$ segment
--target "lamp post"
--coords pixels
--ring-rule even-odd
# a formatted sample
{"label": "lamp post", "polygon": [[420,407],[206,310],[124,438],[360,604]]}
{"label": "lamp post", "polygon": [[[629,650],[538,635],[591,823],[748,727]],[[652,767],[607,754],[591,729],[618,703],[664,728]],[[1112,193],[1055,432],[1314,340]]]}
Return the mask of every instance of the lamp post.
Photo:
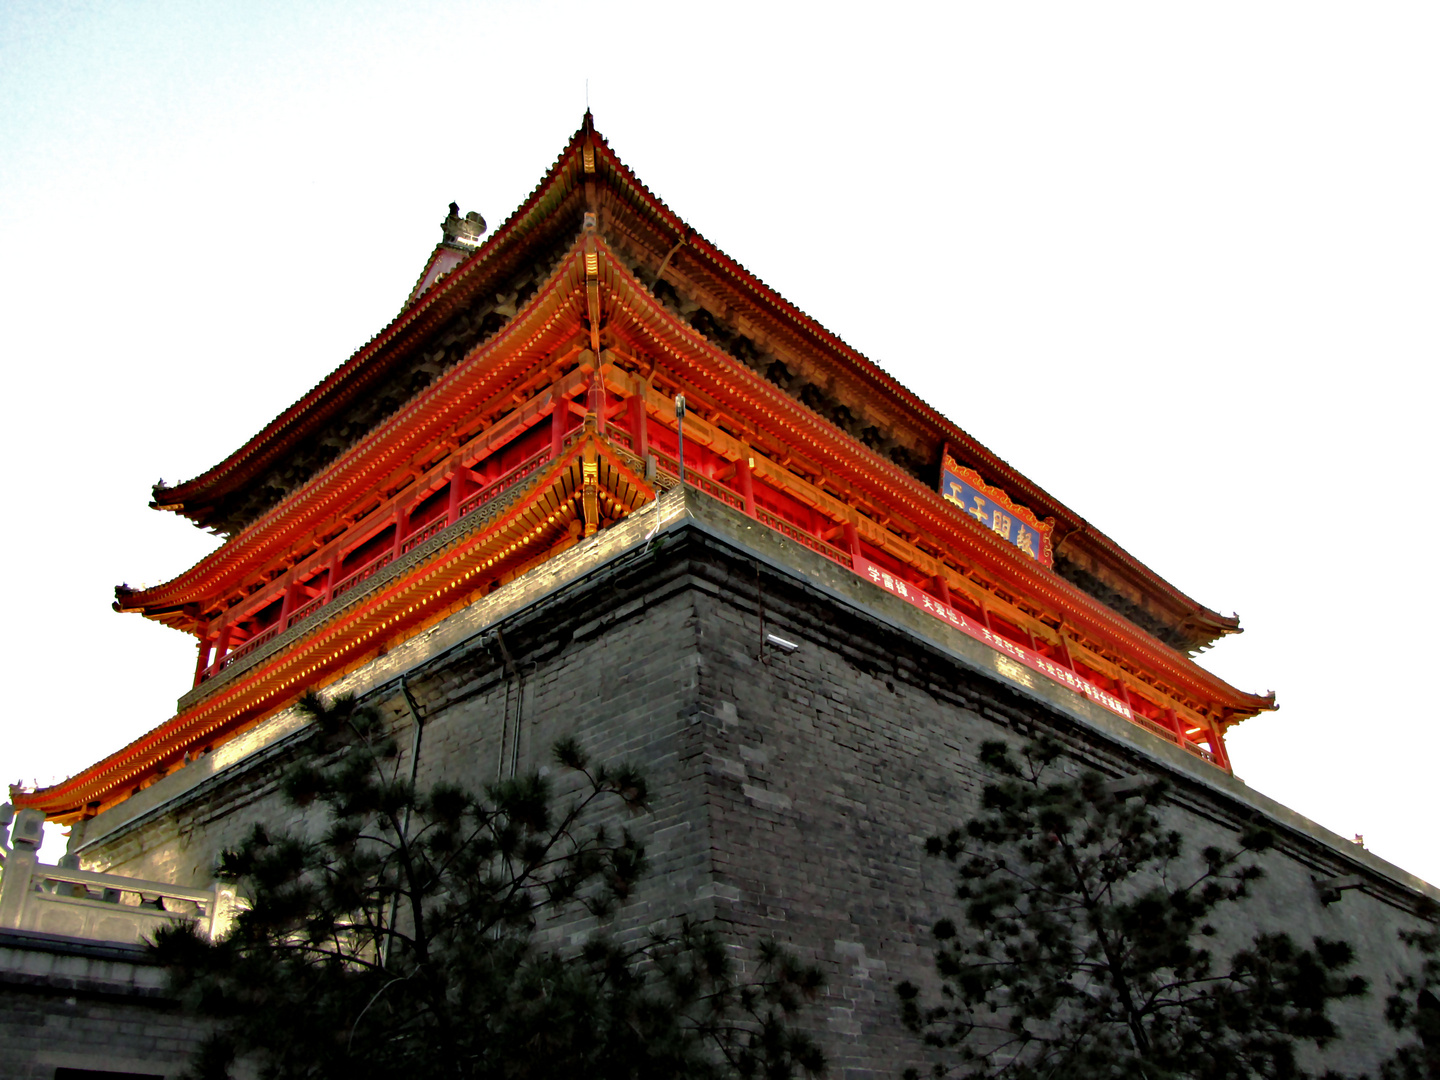
{"label": "lamp post", "polygon": [[683,429],[683,422],[686,410],[686,402],[683,394],[678,394],[675,400],[675,413],[677,421],[678,445],[678,465],[679,479],[682,491],[685,481],[684,442]]}

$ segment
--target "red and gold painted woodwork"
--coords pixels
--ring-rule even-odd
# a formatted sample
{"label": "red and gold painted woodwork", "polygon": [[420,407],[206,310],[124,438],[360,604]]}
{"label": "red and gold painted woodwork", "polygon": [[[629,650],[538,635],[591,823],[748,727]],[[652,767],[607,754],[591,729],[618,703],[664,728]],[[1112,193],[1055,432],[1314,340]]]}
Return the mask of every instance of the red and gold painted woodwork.
{"label": "red and gold painted woodwork", "polygon": [[[186,754],[215,747],[255,721],[293,702],[305,689],[329,682],[375,657],[380,650],[408,638],[542,561],[572,546],[583,533],[622,519],[657,493],[635,470],[635,460],[595,432],[593,421],[567,433],[558,448],[542,448],[538,467],[528,460],[503,479],[525,489],[498,513],[486,514],[488,503],[505,498],[505,491],[480,490],[484,500],[469,508],[463,500],[436,521],[463,521],[471,514],[487,518],[472,532],[456,538],[427,559],[275,653],[227,680],[166,723],[93,769],[44,792],[45,802],[34,802],[53,814],[65,802],[98,812],[130,795],[132,785],[182,764]],[[236,650],[211,667],[205,676],[218,675],[245,653]],[[417,528],[414,537],[431,531],[433,522]]]}
{"label": "red and gold painted woodwork", "polygon": [[[1226,769],[1223,729],[1274,704],[1231,687],[1089,596],[715,346],[663,306],[602,237],[590,213],[568,254],[507,325],[326,468],[189,570],[152,590],[119,590],[117,605],[196,635],[200,642],[194,687],[175,718],[61,785],[14,796],[62,821],[104,810],[160,776],[349,671],[656,497],[641,463],[653,454],[661,475],[679,473],[675,396],[685,394],[685,478],[691,485],[853,572],[880,572],[913,603],[939,605],[964,617],[993,646],[1095,700],[1110,699],[1136,724]],[[469,261],[430,287],[416,305],[443,304],[488,249],[502,243],[515,218]],[[270,427],[207,481],[213,484],[275,452]],[[609,150],[592,139],[592,170]],[[314,393],[338,392],[334,375]],[[284,415],[300,423],[304,401]]]}
{"label": "red and gold painted woodwork", "polygon": [[1053,517],[1041,521],[1027,508],[1016,504],[1005,491],[987,484],[975,470],[958,465],[952,457],[947,446],[942,456],[940,490],[946,500],[957,506],[983,528],[987,528],[1045,567],[1053,567],[1053,551],[1052,536],[1055,524]]}
{"label": "red and gold painted woodwork", "polygon": [[225,460],[193,480],[171,488],[157,487],[155,504],[206,523],[219,499],[243,490],[391,372],[428,347],[434,332],[469,303],[503,288],[519,266],[530,264],[534,248],[557,238],[566,243],[580,227],[581,212],[599,215],[606,230],[633,249],[649,251],[661,275],[709,295],[730,317],[789,350],[788,355],[848,400],[863,401],[876,418],[938,448],[942,441],[1011,496],[1043,517],[1053,516],[1067,549],[1101,568],[1121,591],[1142,596],[1177,625],[1193,628],[1199,644],[1238,630],[1238,621],[1197,604],[1014,469],[693,230],[627,168],[594,127],[589,114],[532,194],[493,235],[440,283],[415,295],[393,322],[306,395]]}

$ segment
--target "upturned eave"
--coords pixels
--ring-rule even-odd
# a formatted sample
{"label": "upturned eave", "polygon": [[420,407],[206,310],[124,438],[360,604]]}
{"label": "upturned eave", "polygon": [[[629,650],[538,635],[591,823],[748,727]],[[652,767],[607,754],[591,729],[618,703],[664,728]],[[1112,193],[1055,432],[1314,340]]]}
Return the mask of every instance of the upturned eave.
{"label": "upturned eave", "polygon": [[[937,549],[949,551],[1003,587],[1061,615],[1065,621],[1197,698],[1218,703],[1232,716],[1249,715],[1273,707],[1273,699],[1245,693],[1221,680],[1069,582],[1033,562],[949,504],[934,490],[830,423],[721,350],[673,315],[604,243],[594,239],[596,267],[607,310],[607,331],[632,347],[650,351],[691,384],[717,398],[757,428],[781,435],[800,456],[824,463],[835,476],[906,521]],[[512,323],[360,444],[230,542],[175,580],[147,591],[124,593],[117,603],[154,617],[234,588],[246,571],[281,553],[352,502],[418,450],[444,437],[450,424],[538,355],[535,342],[558,343],[582,331],[586,239],[581,237],[549,281]]]}
{"label": "upturned eave", "polygon": [[576,516],[557,514],[553,507],[575,503],[580,486],[576,473],[596,462],[596,481],[630,512],[656,498],[656,488],[637,473],[625,453],[590,426],[578,429],[567,450],[544,469],[504,510],[469,534],[460,534],[355,605],[338,604],[334,616],[318,615],[316,624],[232,679],[228,679],[159,726],[69,779],[34,792],[11,788],[14,806],[41,810],[53,819],[75,816],[125,797],[127,790],[182,762],[186,754],[221,742],[295,702],[306,690],[323,685],[371,655],[383,642],[401,640],[442,618],[492,577],[510,567],[523,567],[566,541],[568,523]]}
{"label": "upturned eave", "polygon": [[142,613],[149,617],[190,604],[201,604],[242,586],[248,572],[273,560],[348,509],[369,491],[370,486],[402,467],[445,428],[517,377],[530,363],[580,332],[582,323],[577,305],[583,290],[583,261],[578,245],[510,323],[447,374],[296,491],[176,578],[145,590],[117,586],[115,609]]}
{"label": "upturned eave", "polygon": [[[405,309],[386,329],[227,459],[195,479],[171,488],[156,488],[153,506],[176,510],[204,525],[221,499],[245,487],[402,359],[409,344],[414,344],[501,277],[549,215],[587,183],[606,185],[624,206],[645,218],[666,251],[676,241],[673,266],[728,291],[744,308],[786,334],[864,396],[877,397],[935,444],[947,442],[986,478],[1041,517],[1056,518],[1056,535],[1117,573],[1170,614],[1170,622],[1199,647],[1223,635],[1239,632],[1239,621],[1196,602],[1014,468],[687,225],[622,162],[587,117],[523,205],[464,262]],[[123,605],[137,602],[130,597],[118,600]]]}

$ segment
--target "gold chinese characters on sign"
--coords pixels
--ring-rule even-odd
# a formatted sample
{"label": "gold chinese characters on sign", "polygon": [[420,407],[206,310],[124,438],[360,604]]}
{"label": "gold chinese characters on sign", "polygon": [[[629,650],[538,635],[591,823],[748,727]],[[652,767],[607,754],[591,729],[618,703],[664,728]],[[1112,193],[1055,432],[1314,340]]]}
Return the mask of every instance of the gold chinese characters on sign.
{"label": "gold chinese characters on sign", "polygon": [[943,458],[940,489],[943,496],[982,527],[1046,567],[1053,566],[1052,541],[1054,518],[1039,519],[1027,508],[1017,505],[1000,489],[985,484],[977,472],[957,464],[947,451]]}

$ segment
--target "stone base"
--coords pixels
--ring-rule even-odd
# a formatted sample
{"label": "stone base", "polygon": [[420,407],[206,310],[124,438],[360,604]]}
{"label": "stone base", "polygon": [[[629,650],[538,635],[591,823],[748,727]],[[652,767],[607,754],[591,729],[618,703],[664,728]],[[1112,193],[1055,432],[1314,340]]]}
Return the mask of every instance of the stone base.
{"label": "stone base", "polygon": [[[1407,963],[1395,931],[1416,924],[1415,906],[1431,887],[1249,789],[1244,783],[1054,683],[1031,677],[997,654],[841,567],[700,494],[675,492],[645,512],[571,550],[345,678],[340,688],[370,694],[393,719],[407,749],[414,734],[398,681],[403,675],[424,719],[419,779],[481,786],[511,772],[549,766],[548,747],[573,733],[597,760],[632,759],[645,768],[654,793],[652,813],[632,823],[648,844],[653,871],[618,925],[623,934],[684,915],[714,921],[742,941],[770,935],[824,966],[828,988],[811,1015],[837,1077],[891,1076],[924,1058],[899,1023],[894,984],[931,978],[929,926],[942,914],[958,914],[951,875],[922,853],[922,841],[971,817],[988,777],[976,758],[982,741],[1048,732],[1068,747],[1072,764],[1117,776],[1164,775],[1175,791],[1165,810],[1194,853],[1209,844],[1233,847],[1247,822],[1265,821],[1281,840],[1265,857],[1267,877],[1221,935],[1244,940],[1263,926],[1284,929],[1303,942],[1318,934],[1352,941],[1375,994],[1339,1015],[1345,1034],[1326,1061],[1335,1068],[1372,1068],[1391,1045],[1380,1011],[1392,975]],[[89,868],[204,885],[217,851],[238,841],[256,823],[303,825],[276,795],[276,780],[304,729],[292,714],[284,714],[89,823],[78,846]],[[1339,903],[1322,904],[1316,880],[1358,876]],[[799,646],[791,652],[765,643],[771,632]]]}
{"label": "stone base", "polygon": [[112,945],[23,931],[0,930],[0,1076],[8,1080],[52,1080],[66,1069],[173,1079],[185,1072],[207,1029],[203,1023],[181,1015],[164,991],[164,972],[150,963],[140,945]]}

